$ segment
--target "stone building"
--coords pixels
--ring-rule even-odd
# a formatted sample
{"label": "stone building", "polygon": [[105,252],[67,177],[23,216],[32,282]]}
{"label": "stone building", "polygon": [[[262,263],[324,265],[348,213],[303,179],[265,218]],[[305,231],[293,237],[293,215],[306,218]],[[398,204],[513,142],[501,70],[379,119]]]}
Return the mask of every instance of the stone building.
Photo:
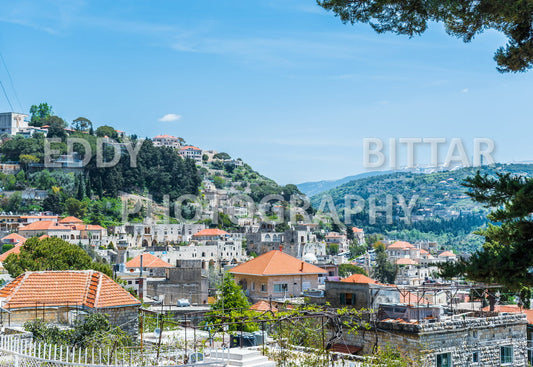
{"label": "stone building", "polygon": [[439,321],[433,318],[424,321],[395,319],[386,319],[372,322],[370,329],[362,329],[356,334],[349,334],[344,337],[346,343],[360,348],[360,354],[370,354],[376,346],[383,348],[388,345],[402,352],[419,366],[426,367],[448,367],[527,366],[526,332],[527,324],[526,314],[489,314],[469,313],[450,317],[444,317]]}
{"label": "stone building", "polygon": [[161,279],[147,279],[147,296],[152,297],[157,296],[166,305],[175,305],[179,299],[188,299],[191,303],[200,304],[206,304],[208,297],[208,283],[207,272],[202,269],[202,260],[178,260],[175,268],[166,268],[165,278]]}
{"label": "stone building", "polygon": [[104,313],[109,315],[109,319],[112,325],[120,327],[129,334],[136,335],[138,323],[138,309],[142,303],[106,275],[100,272],[92,270],[84,270],[82,271],[54,271],[26,272],[15,279],[0,290],[0,308],[1,322],[5,325],[22,326],[25,322],[37,319],[42,319],[48,322],[64,324],[71,323],[73,314],[86,313]]}

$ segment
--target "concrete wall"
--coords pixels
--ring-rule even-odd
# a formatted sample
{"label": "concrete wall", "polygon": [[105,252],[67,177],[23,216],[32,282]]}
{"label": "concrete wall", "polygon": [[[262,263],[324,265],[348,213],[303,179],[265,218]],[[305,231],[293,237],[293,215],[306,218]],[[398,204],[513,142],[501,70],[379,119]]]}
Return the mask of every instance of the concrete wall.
{"label": "concrete wall", "polygon": [[[351,306],[358,309],[367,308],[377,308],[379,304],[388,303],[399,303],[399,292],[394,288],[371,284],[352,283],[336,281],[325,281],[325,302],[329,302],[334,307],[340,307]],[[355,301],[350,305],[345,303],[341,305],[341,299],[346,299],[346,296],[341,297],[341,294],[351,294],[351,297],[355,297]]]}
{"label": "concrete wall", "polygon": [[191,303],[202,304],[206,304],[208,296],[208,280],[201,266],[202,262],[197,260],[192,260],[188,261],[180,261],[178,268],[168,268],[166,271],[166,278],[159,280],[147,279],[147,295],[150,297],[164,295],[163,303],[166,305],[176,305],[178,299],[187,298]]}

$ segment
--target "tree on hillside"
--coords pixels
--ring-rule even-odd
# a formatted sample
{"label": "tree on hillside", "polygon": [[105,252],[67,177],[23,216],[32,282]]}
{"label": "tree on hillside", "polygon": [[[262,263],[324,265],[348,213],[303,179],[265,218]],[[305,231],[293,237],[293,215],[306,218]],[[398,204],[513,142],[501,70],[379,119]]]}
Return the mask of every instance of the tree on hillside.
{"label": "tree on hillside", "polygon": [[72,126],[75,130],[80,131],[86,131],[92,128],[92,122],[88,119],[83,117],[79,117],[74,120],[73,121]]}
{"label": "tree on hillside", "polygon": [[61,118],[57,116],[50,116],[45,120],[46,122],[49,126],[47,136],[47,138],[51,138],[55,137],[60,138],[66,138],[67,134],[65,131],[66,126],[67,128],[67,123]]}
{"label": "tree on hillside", "polygon": [[381,242],[377,242],[374,246],[376,253],[376,265],[374,269],[374,277],[378,280],[383,283],[389,284],[393,284],[396,278],[397,272],[396,266],[391,263],[388,258],[387,254],[385,250],[385,245]]}
{"label": "tree on hillside", "polygon": [[48,117],[52,116],[53,112],[52,110],[52,106],[48,105],[48,103],[41,103],[38,105],[31,105],[29,113],[30,111],[31,116],[29,125],[32,126],[40,127],[46,124],[45,122]]}
{"label": "tree on hillside", "polygon": [[[215,311],[212,316],[206,317],[206,324],[218,324],[224,322],[232,323],[240,319],[244,315],[248,314],[250,305],[240,286],[236,284],[232,275],[230,274],[225,274],[223,283],[219,290],[219,295],[216,301],[212,306],[212,310]],[[255,324],[248,323],[243,325],[243,331],[253,331],[257,330],[257,325]],[[234,331],[241,330],[241,325],[235,324],[228,325],[229,331]]]}
{"label": "tree on hillside", "polygon": [[348,263],[344,263],[346,264],[340,264],[338,268],[339,276],[343,278],[349,277],[350,276],[354,274],[362,274],[366,276],[368,275],[366,271],[361,267]]}
{"label": "tree on hillside", "polygon": [[231,157],[228,153],[222,152],[218,153],[217,153],[212,157],[215,159],[226,160],[231,159]]}
{"label": "tree on hillside", "polygon": [[427,28],[429,22],[440,22],[444,24],[446,30],[450,35],[462,38],[464,42],[469,42],[477,35],[489,28],[504,33],[508,38],[507,46],[497,49],[494,58],[498,64],[497,69],[501,72],[524,72],[533,66],[533,0],[509,0],[505,1],[497,0],[429,0],[425,1],[413,0],[318,0],[318,4],[327,10],[333,11],[340,18],[342,22],[354,24],[358,22],[368,23],[377,33],[392,32],[401,35],[413,36],[422,34]]}
{"label": "tree on hillside", "polygon": [[526,298],[533,283],[533,179],[507,174],[499,174],[495,178],[478,172],[475,176],[467,179],[464,184],[471,191],[467,193],[474,200],[483,204],[487,207],[494,208],[487,217],[491,222],[487,228],[478,232],[485,237],[485,243],[481,249],[473,253],[469,259],[461,259],[455,264],[446,264],[441,271],[443,276],[448,277],[463,275],[472,280],[477,281],[500,284],[516,292],[521,293],[522,298]]}
{"label": "tree on hillside", "polygon": [[93,261],[89,255],[80,247],[55,237],[40,240],[36,237],[32,237],[24,243],[19,254],[12,254],[8,256],[3,265],[12,277],[16,277],[26,271],[61,270],[97,270],[109,276],[112,276],[111,268],[105,264]]}
{"label": "tree on hillside", "polygon": [[110,138],[115,140],[118,138],[118,134],[113,127],[107,125],[103,125],[103,126],[98,127],[95,132],[98,137],[104,137],[106,136]]}

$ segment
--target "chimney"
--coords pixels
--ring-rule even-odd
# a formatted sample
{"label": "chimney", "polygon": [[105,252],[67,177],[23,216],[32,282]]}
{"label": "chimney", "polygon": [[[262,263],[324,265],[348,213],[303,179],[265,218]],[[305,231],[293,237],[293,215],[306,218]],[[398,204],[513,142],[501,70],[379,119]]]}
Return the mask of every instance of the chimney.
{"label": "chimney", "polygon": [[300,272],[303,272],[304,265],[304,261],[302,261],[301,264]]}
{"label": "chimney", "polygon": [[282,252],[283,252],[283,247],[281,244],[279,247],[279,251]]}

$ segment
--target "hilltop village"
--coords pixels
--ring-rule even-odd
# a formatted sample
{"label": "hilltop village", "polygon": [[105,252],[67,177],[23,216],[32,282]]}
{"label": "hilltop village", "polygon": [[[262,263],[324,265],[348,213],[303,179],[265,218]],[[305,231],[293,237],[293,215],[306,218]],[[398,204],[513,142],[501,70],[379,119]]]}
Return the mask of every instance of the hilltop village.
{"label": "hilltop village", "polygon": [[[3,287],[0,291],[1,323],[6,334],[39,335],[40,322],[75,330],[91,315],[107,314],[108,334],[117,326],[129,339],[130,345],[148,346],[160,365],[197,364],[259,366],[285,365],[287,351],[298,366],[317,358],[325,362],[321,365],[525,366],[533,361],[532,349],[533,312],[522,302],[494,285],[470,282],[460,278],[443,278],[441,266],[460,262],[462,254],[430,240],[410,241],[390,238],[381,233],[365,233],[365,228],[335,220],[335,216],[305,204],[306,198],[295,185],[282,186],[252,170],[242,159],[184,142],[183,138],[164,134],[143,140],[108,126],[93,127],[91,121],[80,117],[69,126],[58,116],[27,115],[9,112],[0,114],[1,145],[0,179],[2,186],[0,225],[2,249],[0,263]],[[98,348],[94,341],[75,344],[77,349],[57,351],[58,339],[41,338],[42,349],[27,349],[45,359],[61,359],[82,365],[82,360],[111,365],[112,359],[88,353],[86,347]],[[18,348],[19,338],[1,336],[0,348]],[[299,329],[321,330],[315,341],[294,333]],[[57,138],[55,151],[48,155],[45,146],[49,138]],[[135,147],[139,147],[137,166],[128,165]],[[97,165],[98,147],[103,150],[105,168]],[[127,360],[127,352],[113,352],[118,359]],[[109,164],[117,150],[122,157],[113,165]]]}

